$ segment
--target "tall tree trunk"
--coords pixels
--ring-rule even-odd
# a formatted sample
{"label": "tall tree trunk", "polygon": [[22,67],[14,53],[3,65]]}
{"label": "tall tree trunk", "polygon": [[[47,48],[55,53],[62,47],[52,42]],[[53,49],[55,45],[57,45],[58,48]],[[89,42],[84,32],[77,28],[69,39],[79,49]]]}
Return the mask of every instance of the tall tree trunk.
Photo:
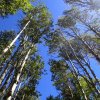
{"label": "tall tree trunk", "polygon": [[20,45],[15,52],[14,50],[14,53],[12,54],[11,55],[5,63],[4,63],[2,68],[0,72],[0,79],[2,76],[5,72],[8,67],[9,64],[13,59],[18,51],[20,47]]}
{"label": "tall tree trunk", "polygon": [[[0,56],[0,58],[3,57],[4,54],[13,46],[16,41],[21,35],[28,25],[29,25],[30,21],[30,19],[23,28],[15,38],[9,45],[5,48]],[[31,18],[32,20],[32,17]]]}
{"label": "tall tree trunk", "polygon": [[68,84],[69,91],[70,89],[71,97],[73,100],[73,95],[74,97],[73,92],[70,86]]}
{"label": "tall tree trunk", "polygon": [[16,76],[17,72],[16,74],[17,70],[17,66],[21,66],[22,62],[22,60],[21,59],[23,58],[19,59],[17,61],[13,66],[13,71],[11,72],[11,76],[9,78],[5,87],[3,91],[3,93],[4,97],[3,95],[4,99],[6,96],[6,98],[10,96],[8,95],[11,95],[11,91],[12,87],[16,80]]}
{"label": "tall tree trunk", "polygon": [[[13,61],[15,56],[18,55],[18,51],[21,49],[19,48],[24,47],[27,40],[26,36],[27,37],[26,35],[24,38],[25,39],[22,39],[18,47],[14,49],[14,51],[8,59],[4,64],[4,66],[1,71],[0,75],[0,79],[1,81],[5,78],[2,76],[5,76],[7,69],[9,66],[8,67],[9,63],[10,63],[10,64],[15,62],[17,61]],[[25,48],[21,48],[23,49]],[[15,51],[15,49],[16,49],[16,50]],[[14,66],[15,66],[15,65],[14,64]]]}
{"label": "tall tree trunk", "polygon": [[83,54],[81,52],[81,56],[82,56],[84,61],[86,64],[88,68],[91,72],[91,73],[93,76],[95,80],[98,84],[100,87],[100,83],[95,74],[88,62],[85,60]]}
{"label": "tall tree trunk", "polygon": [[4,97],[8,94],[9,94],[8,88],[9,89],[13,79],[14,79],[15,68],[11,73],[8,81],[6,85],[4,91],[3,89],[2,98],[1,100],[4,100]]}
{"label": "tall tree trunk", "polygon": [[96,100],[97,100],[97,97],[96,92],[95,94],[93,87],[89,84],[91,84],[88,80],[88,79],[78,72],[79,76],[81,76],[86,82],[88,86],[88,89],[94,92],[92,92],[92,93],[95,99]]}
{"label": "tall tree trunk", "polygon": [[8,79],[8,77],[9,77],[12,70],[12,66],[9,68],[8,69],[2,82],[0,85],[0,89],[4,86]]}
{"label": "tall tree trunk", "polygon": [[[88,99],[85,93],[85,91],[83,90],[80,82],[78,78],[78,75],[75,67],[73,63],[71,60],[68,53],[66,52],[66,55],[69,60],[70,64],[72,65],[73,71],[72,71],[71,67],[70,70],[77,81],[78,85],[83,96],[84,100],[88,100]],[[62,48],[61,49],[62,50]],[[62,52],[63,52],[63,51]],[[66,60],[66,59],[65,59]],[[74,71],[74,72],[73,72]],[[79,94],[80,94],[80,93]]]}
{"label": "tall tree trunk", "polygon": [[86,27],[90,29],[90,31],[94,32],[99,38],[100,36],[100,32],[96,31],[93,27],[80,18],[76,16],[74,17],[77,19],[85,25]]}
{"label": "tall tree trunk", "polygon": [[[80,54],[82,58],[82,59],[85,63],[88,68],[93,76],[96,82],[100,85],[100,83],[95,74],[90,65],[86,60],[83,55],[82,52]],[[76,44],[76,49],[78,47]]]}
{"label": "tall tree trunk", "polygon": [[16,100],[16,98],[18,94],[18,92],[26,86],[28,85],[32,78],[33,77],[30,77],[28,78],[24,81],[23,82],[19,82],[19,83],[16,88],[14,94],[14,100]]}
{"label": "tall tree trunk", "polygon": [[81,40],[84,45],[89,51],[96,59],[99,63],[100,61],[100,56],[99,58],[98,54],[95,53],[92,49],[84,40],[85,39],[82,39],[74,30],[75,35]]}
{"label": "tall tree trunk", "polygon": [[[99,96],[100,94],[100,92],[96,87],[91,77],[86,69],[82,64],[75,53],[74,49],[73,48],[68,40],[66,40],[66,41],[70,47],[72,52],[75,57],[77,61],[84,71],[88,76],[89,80],[90,78],[91,83],[95,89]],[[65,42],[64,41],[64,43],[65,43]]]}
{"label": "tall tree trunk", "polygon": [[71,64],[74,71],[74,74],[72,70],[71,71],[73,75],[77,81],[78,85],[83,96],[84,100],[88,100],[87,96],[86,96],[85,92],[82,88],[82,86],[78,78],[78,75],[75,67],[69,56],[67,52],[66,53],[66,54],[69,60],[70,64]]}
{"label": "tall tree trunk", "polygon": [[13,85],[11,91],[12,89],[11,93],[11,97],[10,95],[7,100],[11,100],[13,98],[14,92],[18,83],[23,69],[25,65],[31,51],[31,49],[28,49],[30,50],[26,53],[28,54],[26,55],[21,67],[18,74],[17,73],[16,81]]}

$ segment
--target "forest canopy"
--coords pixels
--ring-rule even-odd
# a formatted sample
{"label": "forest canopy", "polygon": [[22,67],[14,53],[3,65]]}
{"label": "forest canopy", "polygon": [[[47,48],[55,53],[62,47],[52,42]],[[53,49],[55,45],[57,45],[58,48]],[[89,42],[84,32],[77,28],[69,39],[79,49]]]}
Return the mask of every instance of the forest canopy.
{"label": "forest canopy", "polygon": [[[63,0],[67,8],[63,12],[62,16],[58,17],[56,24],[53,20],[53,16],[49,10],[47,5],[44,5],[41,1],[37,2],[37,0],[0,0],[0,20],[2,21],[9,18],[9,14],[11,18],[19,16],[17,14],[25,16],[18,19],[17,24],[17,29],[13,30],[12,29],[6,30],[1,29],[0,32],[0,100],[40,100],[41,93],[37,88],[41,79],[45,73],[45,68],[50,66],[50,70],[52,84],[56,89],[58,93],[56,96],[52,95],[47,96],[46,100],[100,100],[100,77],[97,77],[97,74],[93,67],[97,68],[100,64],[100,10],[100,6],[98,5],[99,1],[97,0]],[[92,61],[99,64],[94,65]],[[43,46],[40,49],[39,46]],[[42,51],[42,55],[40,52],[38,51]],[[45,88],[44,86],[39,88]],[[12,22],[9,22],[9,26],[10,24]],[[45,56],[46,54],[49,54],[45,57]],[[45,87],[48,88],[50,87]]]}

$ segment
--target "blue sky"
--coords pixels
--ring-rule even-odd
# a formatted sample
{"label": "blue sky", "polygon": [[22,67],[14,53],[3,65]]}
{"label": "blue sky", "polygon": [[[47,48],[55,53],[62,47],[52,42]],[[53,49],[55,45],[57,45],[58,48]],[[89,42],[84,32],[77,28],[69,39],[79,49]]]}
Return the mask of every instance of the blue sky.
{"label": "blue sky", "polygon": [[[37,88],[42,95],[40,98],[40,100],[46,100],[46,96],[47,98],[50,94],[56,96],[58,91],[55,89],[56,88],[52,86],[51,78],[51,74],[49,70],[50,68],[48,64],[49,56],[49,54],[47,52],[48,49],[42,45],[40,45],[39,48],[39,52],[42,56],[44,61],[45,61],[45,68],[47,71],[47,75],[43,75],[41,81],[40,79],[40,83],[38,87],[39,88]],[[56,24],[57,19],[61,16],[64,9],[66,9],[66,4],[62,1],[64,0],[42,0],[47,6],[49,10],[52,15],[53,19],[53,20]],[[22,14],[20,11],[18,13],[12,16],[8,16],[10,17],[4,19],[0,18],[0,30],[14,30],[18,31],[19,30],[17,24],[18,24],[17,21],[24,16]]]}
{"label": "blue sky", "polygon": [[[51,79],[50,66],[48,64],[49,57],[50,57],[47,51],[48,51],[48,48],[42,45],[40,45],[39,48],[39,52],[42,56],[44,61],[45,61],[45,68],[47,71],[47,75],[43,75],[41,80],[40,81],[40,85],[39,83],[38,90],[41,92],[42,96],[41,95],[40,100],[46,100],[46,96],[47,97],[50,95],[56,96],[58,92],[55,88],[56,87],[52,86],[53,82],[52,84]],[[63,11],[65,10],[67,6],[66,5],[63,1],[64,0],[43,0],[46,5],[47,6],[49,10],[52,15],[54,23],[56,23],[58,18],[62,15]]]}
{"label": "blue sky", "polygon": [[[44,76],[43,74],[41,81],[40,79],[40,85],[39,83],[38,90],[41,92],[42,96],[41,95],[40,100],[46,100],[46,97],[50,95],[50,94],[56,96],[58,92],[55,88],[55,87],[52,86],[52,82],[50,81],[51,79],[51,74],[49,70],[50,70],[50,66],[46,63],[48,63],[49,55],[47,52],[48,48],[43,46],[42,44],[40,47],[39,45],[40,50],[39,48],[39,52],[42,56],[45,62],[45,67],[47,71],[48,74]],[[47,6],[49,10],[52,15],[54,22],[55,23],[56,23],[58,18],[61,16],[62,16],[63,11],[66,9],[67,9],[68,6],[64,3],[64,0],[43,0]],[[92,68],[94,71],[98,79],[99,77],[100,79],[100,72],[99,68],[100,64],[94,60],[93,59],[89,60],[91,61]]]}
{"label": "blue sky", "polygon": [[[49,57],[50,57],[48,53],[47,52],[48,48],[43,45],[39,45],[39,52],[42,56],[44,61],[45,61],[45,68],[47,71],[47,75],[42,75],[42,79],[41,79],[37,89],[39,90],[39,91],[42,95],[40,98],[40,100],[46,100],[46,96],[47,98],[50,94],[56,96],[58,92],[55,88],[56,87],[52,86],[51,78],[51,74],[49,70],[50,70],[50,66],[48,64]],[[62,13],[67,7],[63,0],[42,0],[47,6],[49,10],[52,15],[54,22],[56,23],[58,18],[62,15]],[[20,17],[21,19],[23,15],[19,12],[15,15],[7,17],[9,18],[1,19],[0,17],[0,30],[7,30],[11,29],[9,30],[14,30],[18,31],[17,22],[18,19],[19,21]],[[96,73],[97,77],[100,77],[99,66],[99,64],[93,60],[91,60],[93,68]]]}
{"label": "blue sky", "polygon": [[62,13],[67,7],[65,3],[64,4],[64,0],[42,0],[47,6],[49,10],[52,15],[55,22],[56,22],[58,18],[62,15]]}

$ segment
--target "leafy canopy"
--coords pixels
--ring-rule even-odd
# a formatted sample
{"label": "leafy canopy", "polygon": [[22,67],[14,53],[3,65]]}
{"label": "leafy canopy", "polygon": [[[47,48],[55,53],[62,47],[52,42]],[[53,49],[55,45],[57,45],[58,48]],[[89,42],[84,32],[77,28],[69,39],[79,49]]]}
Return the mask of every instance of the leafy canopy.
{"label": "leafy canopy", "polygon": [[32,4],[30,3],[35,0],[0,0],[0,16],[6,16],[10,14],[14,14],[19,10],[23,10],[21,11],[27,12],[33,8]]}

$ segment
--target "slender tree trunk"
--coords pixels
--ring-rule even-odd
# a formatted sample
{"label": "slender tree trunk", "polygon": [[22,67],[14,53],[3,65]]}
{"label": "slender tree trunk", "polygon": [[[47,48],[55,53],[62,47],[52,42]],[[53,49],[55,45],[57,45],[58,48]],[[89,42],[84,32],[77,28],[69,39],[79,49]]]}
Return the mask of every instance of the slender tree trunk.
{"label": "slender tree trunk", "polygon": [[73,100],[73,95],[74,97],[72,90],[70,86],[68,84],[69,91],[70,89],[71,97]]}
{"label": "slender tree trunk", "polygon": [[8,69],[2,82],[0,85],[0,89],[4,86],[8,79],[8,77],[9,77],[12,70],[12,66],[9,68]]}
{"label": "slender tree trunk", "polygon": [[[9,66],[8,67],[9,63],[11,63],[9,64],[13,63],[13,60],[16,54],[18,55],[18,51],[24,44],[25,46],[25,42],[23,41],[27,41],[27,40],[26,36],[27,37],[26,35],[19,45],[14,52],[8,59],[5,63],[4,66],[1,71],[0,76],[1,74],[0,79],[1,81],[4,80],[4,77],[7,72],[7,69]],[[15,60],[14,62],[16,62]]]}
{"label": "slender tree trunk", "polygon": [[95,89],[90,85],[91,83],[86,79],[88,78],[86,78],[82,75],[79,73],[78,74],[82,77],[82,79],[83,77],[86,82],[88,86],[88,89],[94,92],[92,92],[92,93],[95,99],[96,100],[97,100],[97,97],[93,89]]}
{"label": "slender tree trunk", "polygon": [[[11,94],[12,87],[16,80],[16,76],[17,72],[16,74],[17,70],[17,66],[21,66],[23,60],[20,60],[23,58],[19,59],[18,59],[16,63],[14,65],[13,70],[10,77],[9,78],[4,90],[3,91],[3,95],[5,96],[2,96],[8,98],[10,96],[8,95],[12,95]],[[22,55],[22,54],[21,53],[21,55]]]}
{"label": "slender tree trunk", "polygon": [[16,51],[12,54],[11,55],[8,59],[3,65],[2,70],[0,72],[0,79],[8,67],[9,64],[13,59],[17,53],[20,47],[20,44]]}
{"label": "slender tree trunk", "polygon": [[69,60],[70,64],[71,64],[74,71],[74,74],[73,71],[71,71],[73,75],[77,81],[78,85],[83,96],[84,100],[88,100],[87,96],[86,96],[85,92],[82,88],[82,86],[78,78],[78,75],[75,67],[69,56],[67,52],[66,53],[66,54]]}
{"label": "slender tree trunk", "polygon": [[89,25],[87,25],[90,29],[91,30],[95,33],[96,33],[97,36],[100,37],[100,32],[97,31]]}
{"label": "slender tree trunk", "polygon": [[95,74],[91,67],[88,63],[84,58],[83,54],[81,52],[81,57],[82,55],[83,59],[86,64],[88,68],[91,72],[91,73],[98,84],[100,87],[100,83]]}
{"label": "slender tree trunk", "polygon": [[3,91],[5,91],[9,88],[12,81],[14,77],[15,69],[12,70],[14,71],[12,71],[9,79],[5,87],[5,90]]}
{"label": "slender tree trunk", "polygon": [[29,83],[32,78],[33,77],[29,77],[29,78],[24,81],[25,82],[20,82],[17,86],[14,93],[14,100],[16,100],[17,95],[19,91],[29,84]]}
{"label": "slender tree trunk", "polygon": [[88,76],[93,86],[98,94],[100,95],[100,92],[96,87],[91,77],[87,71],[85,67],[84,69],[84,66],[83,66],[75,53],[74,49],[73,48],[69,42],[69,41],[66,40],[71,49],[71,50],[73,53],[73,54],[75,57],[77,61],[83,69]]}
{"label": "slender tree trunk", "polygon": [[[30,21],[30,19],[23,28],[15,38],[9,45],[5,48],[0,56],[0,58],[3,57],[4,54],[13,46],[16,41],[21,35],[28,25],[29,25]],[[32,20],[32,17],[31,18]]]}
{"label": "slender tree trunk", "polygon": [[23,69],[25,65],[31,51],[31,49],[28,50],[30,51],[28,51],[26,56],[23,62],[19,72],[17,76],[16,81],[12,87],[11,96],[9,96],[7,100],[11,100],[13,97],[14,92],[19,81],[19,79],[21,75]]}
{"label": "slender tree trunk", "polygon": [[25,97],[25,93],[22,98],[22,100],[24,100]]}
{"label": "slender tree trunk", "polygon": [[95,53],[92,49],[84,40],[85,39],[82,39],[75,31],[76,36],[82,41],[85,46],[89,51],[96,59],[99,63],[100,61],[100,56],[99,58],[98,54]]}
{"label": "slender tree trunk", "polygon": [[78,17],[74,16],[79,20],[88,28],[92,31],[99,37],[100,37],[100,32],[97,31],[87,23]]}
{"label": "slender tree trunk", "polygon": [[14,79],[14,77],[15,69],[11,72],[10,76],[11,75],[6,85],[4,91],[3,89],[2,98],[1,100],[4,100],[4,97],[9,93],[8,89],[9,89],[13,79]]}
{"label": "slender tree trunk", "polygon": [[[70,67],[70,70],[77,81],[78,85],[83,96],[84,100],[88,100],[88,99],[83,89],[82,88],[80,81],[79,81],[77,72],[75,67],[69,56],[69,55],[66,51],[66,54],[68,58],[71,65],[72,65],[73,71],[72,71]],[[73,72],[74,70],[74,74]],[[62,48],[61,49],[62,51]],[[66,59],[65,58],[65,60],[66,60]],[[79,92],[79,94],[80,94],[80,93]]]}
{"label": "slender tree trunk", "polygon": [[[83,61],[84,61],[91,73],[98,84],[100,85],[100,83],[95,74],[91,67],[84,57],[82,53],[80,53],[81,56]],[[76,46],[77,48],[77,45]]]}

